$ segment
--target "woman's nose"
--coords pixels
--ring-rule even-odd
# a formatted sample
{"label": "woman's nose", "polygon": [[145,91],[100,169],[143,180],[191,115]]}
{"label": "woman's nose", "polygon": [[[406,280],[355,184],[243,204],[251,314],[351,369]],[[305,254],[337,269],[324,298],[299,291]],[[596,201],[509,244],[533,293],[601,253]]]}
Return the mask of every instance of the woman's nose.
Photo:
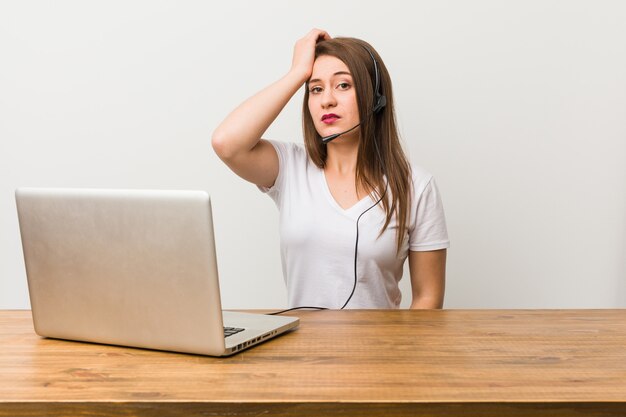
{"label": "woman's nose", "polygon": [[323,108],[334,107],[332,106],[336,105],[336,101],[332,89],[328,88],[328,89],[323,90],[321,103]]}

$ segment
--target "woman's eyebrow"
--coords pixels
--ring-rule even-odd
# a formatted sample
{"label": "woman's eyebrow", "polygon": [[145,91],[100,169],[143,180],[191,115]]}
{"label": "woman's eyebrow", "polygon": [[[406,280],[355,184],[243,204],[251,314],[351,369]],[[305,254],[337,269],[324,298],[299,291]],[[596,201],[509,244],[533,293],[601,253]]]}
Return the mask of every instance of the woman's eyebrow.
{"label": "woman's eyebrow", "polygon": [[[351,73],[346,71],[338,71],[333,74],[333,76],[342,75],[350,75],[351,77]],[[310,79],[308,82],[308,83],[319,82],[322,80],[315,78],[317,79]]]}

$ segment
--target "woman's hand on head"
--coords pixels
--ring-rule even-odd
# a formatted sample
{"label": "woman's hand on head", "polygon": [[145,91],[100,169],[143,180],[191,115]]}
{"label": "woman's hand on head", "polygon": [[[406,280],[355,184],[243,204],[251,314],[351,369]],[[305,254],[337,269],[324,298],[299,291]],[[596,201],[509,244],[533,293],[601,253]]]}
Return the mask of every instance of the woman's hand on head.
{"label": "woman's hand on head", "polygon": [[307,35],[296,42],[293,55],[291,71],[297,73],[305,83],[311,76],[315,57],[315,47],[318,42],[331,39],[331,36],[325,31],[318,29],[312,29]]}

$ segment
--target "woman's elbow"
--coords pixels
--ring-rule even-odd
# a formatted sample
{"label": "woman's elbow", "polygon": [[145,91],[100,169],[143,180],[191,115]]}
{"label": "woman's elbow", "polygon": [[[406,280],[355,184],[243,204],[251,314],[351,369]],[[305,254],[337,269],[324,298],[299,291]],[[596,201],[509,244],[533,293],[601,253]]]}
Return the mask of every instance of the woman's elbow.
{"label": "woman's elbow", "polygon": [[220,159],[224,160],[232,158],[234,153],[232,147],[231,142],[226,135],[221,132],[217,130],[213,133],[211,140],[211,145],[214,151]]}

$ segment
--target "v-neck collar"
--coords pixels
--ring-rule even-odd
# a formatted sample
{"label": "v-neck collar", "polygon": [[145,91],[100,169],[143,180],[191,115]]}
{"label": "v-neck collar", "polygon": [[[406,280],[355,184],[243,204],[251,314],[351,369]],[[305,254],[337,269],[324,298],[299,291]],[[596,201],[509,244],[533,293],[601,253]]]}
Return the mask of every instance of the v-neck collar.
{"label": "v-neck collar", "polygon": [[331,192],[323,169],[319,169],[320,176],[320,180],[322,184],[322,188],[327,199],[330,205],[336,210],[342,214],[356,221],[358,217],[366,207],[365,206],[369,203],[374,202],[369,194],[367,195],[350,207],[346,209],[342,208],[339,204],[335,199]]}

